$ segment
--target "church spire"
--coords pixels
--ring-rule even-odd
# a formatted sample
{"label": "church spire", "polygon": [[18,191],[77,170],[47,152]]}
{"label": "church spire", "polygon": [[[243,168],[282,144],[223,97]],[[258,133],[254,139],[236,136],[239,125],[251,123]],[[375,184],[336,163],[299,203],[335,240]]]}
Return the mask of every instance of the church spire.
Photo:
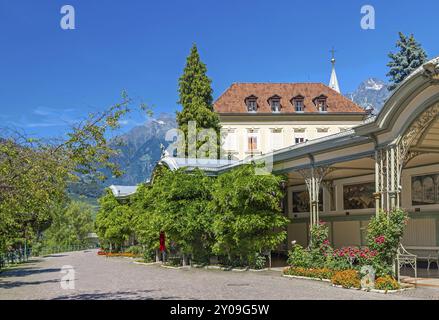
{"label": "church spire", "polygon": [[338,81],[335,69],[335,61],[336,63],[334,52],[335,54],[335,50],[333,49],[331,50],[332,56],[331,62],[332,64],[332,68],[330,80],[329,85],[330,89],[331,88],[339,93],[340,93],[340,90]]}

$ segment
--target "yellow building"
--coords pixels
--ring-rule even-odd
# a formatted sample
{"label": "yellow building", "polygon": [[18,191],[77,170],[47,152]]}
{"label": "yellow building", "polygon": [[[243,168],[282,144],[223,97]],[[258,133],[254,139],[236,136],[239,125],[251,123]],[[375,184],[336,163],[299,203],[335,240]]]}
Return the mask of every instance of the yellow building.
{"label": "yellow building", "polygon": [[252,156],[268,153],[272,151],[341,132],[363,123],[368,115],[364,109],[340,94],[339,87],[334,66],[336,60],[332,59],[333,67],[329,86],[318,83],[234,83],[214,102],[214,109],[219,115],[223,132],[223,148],[230,157],[239,160]]}

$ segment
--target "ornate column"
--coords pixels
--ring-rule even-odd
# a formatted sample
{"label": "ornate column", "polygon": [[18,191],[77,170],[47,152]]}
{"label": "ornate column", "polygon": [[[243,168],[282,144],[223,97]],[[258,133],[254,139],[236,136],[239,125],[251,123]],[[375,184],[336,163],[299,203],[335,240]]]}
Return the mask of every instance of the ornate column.
{"label": "ornate column", "polygon": [[310,204],[310,226],[317,225],[319,221],[319,193],[323,178],[332,170],[327,166],[324,167],[312,167],[309,169],[303,169],[298,171],[304,179],[306,184],[309,196]]}
{"label": "ornate column", "polygon": [[380,209],[390,210],[401,207],[401,180],[402,170],[410,160],[423,152],[410,150],[416,145],[423,133],[429,126],[439,115],[439,103],[436,103],[424,111],[398,139],[386,146],[377,147],[375,153],[375,171],[376,191],[374,195],[376,200],[377,208],[377,214]]}
{"label": "ornate column", "polygon": [[327,191],[329,195],[329,210],[331,211],[335,211],[336,209],[335,197],[334,182],[333,180],[324,180],[323,179],[322,184]]}
{"label": "ornate column", "polygon": [[389,211],[395,208],[399,208],[400,204],[401,178],[400,149],[399,144],[394,144],[386,147],[377,149],[375,153],[375,183],[376,191],[374,194],[376,206],[376,215],[382,209]]}

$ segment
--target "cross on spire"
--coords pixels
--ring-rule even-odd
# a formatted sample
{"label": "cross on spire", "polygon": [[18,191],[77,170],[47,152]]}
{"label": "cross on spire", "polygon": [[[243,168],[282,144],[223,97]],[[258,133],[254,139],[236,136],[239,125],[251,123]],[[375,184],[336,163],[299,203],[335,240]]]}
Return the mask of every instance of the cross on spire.
{"label": "cross on spire", "polygon": [[330,51],[332,55],[331,61],[332,65],[331,77],[330,78],[329,87],[338,92],[339,94],[340,92],[340,90],[338,81],[335,69],[335,61],[336,63],[335,56],[335,52],[334,46]]}
{"label": "cross on spire", "polygon": [[334,64],[335,64],[335,53],[336,51],[333,46],[332,49],[330,51],[332,55],[331,63]]}

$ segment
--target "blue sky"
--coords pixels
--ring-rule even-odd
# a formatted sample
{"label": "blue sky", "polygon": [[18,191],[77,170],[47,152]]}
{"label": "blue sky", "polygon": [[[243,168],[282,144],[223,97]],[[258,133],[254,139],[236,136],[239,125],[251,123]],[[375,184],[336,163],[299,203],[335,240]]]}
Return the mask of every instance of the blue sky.
{"label": "blue sky", "polygon": [[[437,16],[439,0],[418,0],[414,6],[413,1],[403,0],[358,1],[290,0],[281,1],[273,0],[184,0],[166,1],[132,0],[128,1],[76,0],[0,0],[0,126],[17,126],[32,134],[47,136],[61,135],[65,130],[67,125],[91,112],[101,110],[119,100],[121,91],[125,89],[131,97],[154,106],[155,113],[172,112],[178,109],[177,81],[182,72],[186,57],[193,42],[197,43],[203,60],[213,81],[214,97],[218,97],[232,82],[328,82],[330,74],[330,48],[336,48],[337,70],[342,91],[349,92],[355,89],[361,81],[369,77],[385,78],[388,51],[394,50],[398,30],[407,33],[413,32],[431,57],[439,55]],[[364,30],[360,28],[361,7],[366,4],[373,5],[376,11],[376,30]],[[62,30],[60,8],[66,4],[74,5],[76,13],[76,30]],[[135,112],[124,125],[124,131],[146,119]]]}

